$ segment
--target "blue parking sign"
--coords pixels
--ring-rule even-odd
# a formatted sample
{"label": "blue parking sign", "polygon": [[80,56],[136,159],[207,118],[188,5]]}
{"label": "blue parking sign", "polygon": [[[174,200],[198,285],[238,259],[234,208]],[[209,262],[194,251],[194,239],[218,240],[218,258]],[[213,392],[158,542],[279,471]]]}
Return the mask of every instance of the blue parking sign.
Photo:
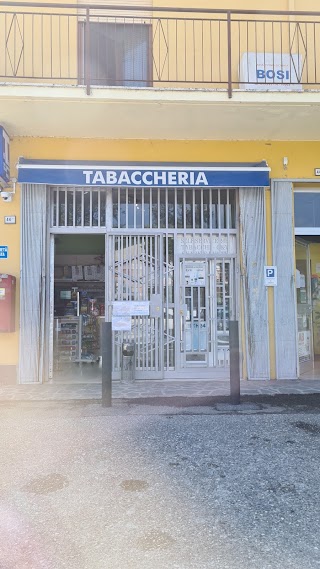
{"label": "blue parking sign", "polygon": [[0,259],[7,259],[8,257],[8,246],[0,246]]}
{"label": "blue parking sign", "polygon": [[273,266],[265,266],[264,269],[264,282],[265,286],[277,286],[277,267]]}

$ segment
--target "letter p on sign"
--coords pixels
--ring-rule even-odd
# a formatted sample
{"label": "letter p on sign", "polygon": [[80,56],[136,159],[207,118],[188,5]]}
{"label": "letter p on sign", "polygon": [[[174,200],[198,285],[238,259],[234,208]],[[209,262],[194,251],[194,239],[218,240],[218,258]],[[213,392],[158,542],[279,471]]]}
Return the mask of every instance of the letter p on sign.
{"label": "letter p on sign", "polygon": [[264,269],[264,282],[265,286],[277,286],[277,267],[273,266],[265,266]]}

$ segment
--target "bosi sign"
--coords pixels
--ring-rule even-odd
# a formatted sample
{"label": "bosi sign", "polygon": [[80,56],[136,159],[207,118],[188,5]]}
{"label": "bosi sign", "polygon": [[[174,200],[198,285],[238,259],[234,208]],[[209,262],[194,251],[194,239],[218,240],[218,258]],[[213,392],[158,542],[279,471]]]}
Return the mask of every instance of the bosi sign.
{"label": "bosi sign", "polygon": [[258,91],[271,89],[281,91],[302,90],[301,78],[303,69],[301,54],[251,52],[247,52],[242,55],[240,66],[240,88],[247,90],[254,90]]}
{"label": "bosi sign", "polygon": [[183,171],[146,171],[136,170],[132,171],[124,170],[119,171],[111,170],[84,170],[83,174],[85,178],[84,184],[88,185],[123,186],[150,186],[154,187],[163,186],[208,186],[209,184],[205,172]]}

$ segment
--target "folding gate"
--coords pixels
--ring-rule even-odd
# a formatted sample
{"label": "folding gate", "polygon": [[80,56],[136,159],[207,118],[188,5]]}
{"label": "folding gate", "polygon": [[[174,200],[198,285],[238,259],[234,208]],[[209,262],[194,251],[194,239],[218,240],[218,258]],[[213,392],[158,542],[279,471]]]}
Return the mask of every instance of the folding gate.
{"label": "folding gate", "polygon": [[135,342],[135,358],[136,378],[158,379],[163,377],[163,346],[163,266],[162,237],[158,235],[107,235],[106,293],[108,316],[112,318],[113,302],[122,301],[136,301],[149,303],[149,315],[131,315],[131,331],[114,331],[114,351],[113,356],[114,378],[120,377],[122,345],[123,342],[131,341]]}

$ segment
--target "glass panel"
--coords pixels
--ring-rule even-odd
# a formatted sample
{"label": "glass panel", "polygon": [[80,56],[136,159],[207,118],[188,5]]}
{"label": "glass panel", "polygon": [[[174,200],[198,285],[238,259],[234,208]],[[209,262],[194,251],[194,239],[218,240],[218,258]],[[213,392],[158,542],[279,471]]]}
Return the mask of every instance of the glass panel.
{"label": "glass panel", "polygon": [[236,227],[236,191],[231,189],[230,191],[229,189],[229,228],[231,229],[235,229]]}
{"label": "glass panel", "polygon": [[210,226],[210,200],[209,202],[210,198],[209,190],[203,190],[203,228],[209,228]]}
{"label": "glass panel", "polygon": [[220,196],[219,217],[219,228],[224,230],[227,226],[226,217],[227,197],[227,190],[223,189],[221,190],[220,191]]}
{"label": "glass panel", "polygon": [[183,195],[184,194],[183,190],[177,190],[177,227],[179,228],[183,228],[184,226],[184,214]]}
{"label": "glass panel", "polygon": [[73,226],[74,223],[73,218],[73,191],[69,190],[67,192],[67,225],[69,226]]}
{"label": "glass panel", "polygon": [[[90,25],[89,38],[90,36],[90,76],[92,85],[124,85],[140,87],[148,87],[150,71],[149,60],[150,28],[147,24],[91,22]],[[86,38],[85,24],[83,30],[84,42]],[[82,61],[82,66],[85,68],[86,61]],[[84,52],[88,51],[84,48]]]}
{"label": "glass panel", "polygon": [[174,228],[175,226],[175,190],[168,190],[168,228]]}
{"label": "glass panel", "polygon": [[164,300],[170,303],[174,303],[174,271],[173,267],[174,251],[174,241],[173,237],[167,237],[169,238],[164,238],[163,242],[164,246],[164,257],[166,260],[165,266],[164,287]]}
{"label": "glass panel", "polygon": [[144,193],[144,228],[150,228],[150,190],[146,190],[145,188]]}
{"label": "glass panel", "polygon": [[211,213],[211,222],[213,230],[218,228],[218,191],[220,190],[213,189],[211,193],[212,193]]}
{"label": "glass panel", "polygon": [[52,201],[53,211],[53,227],[56,227],[57,225],[57,192],[58,191],[54,190],[52,195],[53,195]]}
{"label": "glass panel", "polygon": [[204,354],[197,354],[196,356],[193,354],[187,354],[186,357],[186,361],[192,362],[196,361],[201,362],[205,362],[206,358],[206,355]]}
{"label": "glass panel", "polygon": [[134,228],[135,209],[134,198],[134,190],[132,189],[128,189],[128,228]]}
{"label": "glass panel", "polygon": [[142,190],[140,189],[136,189],[136,202],[135,206],[136,220],[136,228],[142,228]]}
{"label": "glass panel", "polygon": [[193,191],[191,190],[187,190],[185,196],[186,194],[186,228],[193,228]]}
{"label": "glass panel", "polygon": [[92,194],[92,221],[91,219],[92,226],[98,226],[99,222],[98,200],[98,193],[97,191],[93,191]]}
{"label": "glass panel", "polygon": [[59,226],[64,226],[65,224],[65,191],[59,191]]}
{"label": "glass panel", "polygon": [[118,228],[119,209],[118,202],[118,189],[113,189],[112,192],[113,213],[113,222],[112,227],[114,228]]}
{"label": "glass panel", "polygon": [[124,190],[119,190],[120,192],[120,228],[125,228],[126,226],[126,189],[122,189]]}
{"label": "glass panel", "polygon": [[201,228],[201,190],[196,190],[195,193],[195,227],[197,228]]}
{"label": "glass panel", "polygon": [[296,260],[296,279],[297,301],[298,336],[298,344],[299,362],[312,362],[312,339],[311,335],[312,331],[312,307],[310,295],[310,271],[308,249],[309,248],[296,240],[295,248]]}
{"label": "glass panel", "polygon": [[76,191],[76,226],[81,226],[82,224],[82,192],[80,191]]}
{"label": "glass panel", "polygon": [[320,227],[320,192],[296,192],[294,195],[294,203],[295,225],[297,227]]}
{"label": "glass panel", "polygon": [[103,190],[101,191],[100,192],[100,226],[103,227],[106,225],[106,192],[107,191]]}
{"label": "glass panel", "polygon": [[152,190],[152,227],[154,228],[158,228],[158,213],[159,209],[158,202],[158,191],[159,190],[156,189]]}
{"label": "glass panel", "polygon": [[84,191],[84,225],[86,226],[90,226],[90,196],[91,192],[89,191]]}
{"label": "glass panel", "polygon": [[162,228],[166,228],[166,191],[168,190],[162,189],[164,190],[160,190],[160,227]]}

